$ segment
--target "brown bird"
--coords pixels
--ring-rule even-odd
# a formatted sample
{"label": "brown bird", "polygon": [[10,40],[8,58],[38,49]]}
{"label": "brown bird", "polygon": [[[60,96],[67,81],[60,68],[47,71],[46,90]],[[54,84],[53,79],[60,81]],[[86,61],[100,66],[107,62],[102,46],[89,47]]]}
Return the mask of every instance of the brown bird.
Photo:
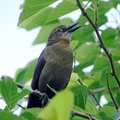
{"label": "brown bird", "polygon": [[[63,25],[56,27],[50,34],[48,40],[48,42],[45,48],[42,52],[39,58],[35,69],[33,78],[31,86],[33,90],[38,90],[42,93],[45,93],[50,99],[56,94],[46,85],[50,85],[49,86],[57,91],[61,91],[61,90],[65,89],[68,83],[72,72],[73,56],[72,50],[70,46],[70,41],[72,32],[73,32],[79,28],[81,26],[75,27],[78,23],[76,23],[74,24],[69,26]],[[31,93],[29,96],[27,108],[38,107],[42,107],[46,104],[45,101],[44,101],[37,96]]]}

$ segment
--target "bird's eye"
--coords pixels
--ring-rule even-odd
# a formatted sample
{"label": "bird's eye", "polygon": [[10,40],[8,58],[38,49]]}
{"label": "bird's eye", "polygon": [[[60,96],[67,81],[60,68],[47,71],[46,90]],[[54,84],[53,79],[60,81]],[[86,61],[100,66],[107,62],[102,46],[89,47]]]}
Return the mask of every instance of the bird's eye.
{"label": "bird's eye", "polygon": [[59,31],[62,32],[65,30],[62,28],[60,28]]}

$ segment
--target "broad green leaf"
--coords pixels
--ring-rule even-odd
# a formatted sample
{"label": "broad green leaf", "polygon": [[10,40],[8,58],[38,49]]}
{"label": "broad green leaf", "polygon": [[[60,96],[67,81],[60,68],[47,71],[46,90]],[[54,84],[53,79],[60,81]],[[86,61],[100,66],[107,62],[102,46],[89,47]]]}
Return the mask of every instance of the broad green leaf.
{"label": "broad green leaf", "polygon": [[70,43],[72,50],[74,50],[78,44],[78,41],[75,40]]}
{"label": "broad green leaf", "polygon": [[119,106],[120,106],[120,101],[119,103],[120,98],[120,94],[118,90],[116,93],[116,100]]}
{"label": "broad green leaf", "polygon": [[[75,70],[74,71],[83,79],[87,78],[86,77],[86,72],[88,71],[84,72],[83,69],[88,67],[92,65],[94,62],[95,58],[92,59],[86,62],[81,64],[81,62],[79,65],[75,66]],[[75,54],[75,59],[76,57],[76,52]]]}
{"label": "broad green leaf", "polygon": [[26,119],[21,116],[18,116],[11,113],[13,112],[0,111],[0,120],[29,120],[27,119]]}
{"label": "broad green leaf", "polygon": [[74,11],[75,10],[79,8],[76,6],[76,2],[70,1],[72,0],[65,0],[63,1],[56,6],[54,10],[53,8],[53,11],[49,14],[47,19],[45,23],[46,23],[50,22],[64,15]]}
{"label": "broad green leaf", "polygon": [[88,90],[86,86],[82,85],[75,85],[71,87],[72,92],[73,90],[74,96],[74,103],[75,105],[80,107],[85,110],[85,107],[88,95]]}
{"label": "broad green leaf", "polygon": [[90,99],[88,99],[85,107],[85,111],[90,114],[92,115],[96,115],[98,111],[96,107]]}
{"label": "broad green leaf", "polygon": [[24,110],[21,114],[21,116],[27,119],[28,120],[41,120],[38,116],[38,115],[41,110],[40,108],[32,108]]}
{"label": "broad green leaf", "polygon": [[108,28],[102,32],[101,37],[103,40],[105,44],[105,46],[109,47],[107,46],[111,47],[114,46],[115,38],[117,34],[116,30],[112,28]]}
{"label": "broad green leaf", "polygon": [[107,116],[104,112],[100,112],[98,118],[99,116],[99,120],[114,120],[112,118]]}
{"label": "broad green leaf", "polygon": [[78,84],[78,80],[79,78],[78,74],[73,72],[71,75],[69,83],[67,87],[68,87]]}
{"label": "broad green leaf", "polygon": [[49,13],[51,12],[52,8],[48,7],[46,6],[48,6],[52,3],[56,1],[57,0],[46,0],[48,1],[40,0],[35,0],[37,1],[30,0],[26,0],[24,3],[23,11],[22,12],[19,19],[19,23],[17,23],[21,26],[19,27],[24,27],[29,30],[44,24],[44,22],[45,22],[47,18]]}
{"label": "broad green leaf", "polygon": [[53,9],[54,8],[47,7],[43,9],[30,17],[24,20],[19,26],[19,27],[24,28],[28,30],[30,30],[40,26],[44,25],[45,22],[48,16],[49,13],[50,15],[50,13]]}
{"label": "broad green leaf", "polygon": [[100,108],[99,112],[103,112],[109,117],[111,117],[114,113],[115,115],[116,109],[115,111],[115,107],[107,106],[103,106],[105,107]]}
{"label": "broad green leaf", "polygon": [[18,69],[15,75],[15,81],[19,83],[24,84],[29,80],[32,78],[34,71],[37,61],[36,59],[34,60],[33,60],[26,65],[25,68]]}
{"label": "broad green leaf", "polygon": [[[81,19],[78,20],[80,25],[82,25],[82,27],[78,29],[78,30],[74,32],[72,36],[72,40],[78,40],[78,46],[77,47],[81,46],[83,43],[90,42],[94,42],[94,38],[95,40],[93,33],[93,27],[92,29],[91,25],[86,25],[85,23],[85,25],[81,23]],[[80,16],[80,18],[81,18],[81,17]]]}
{"label": "broad green leaf", "polygon": [[99,6],[99,10],[101,13],[102,14],[106,15],[104,14],[109,11],[111,9],[111,5],[110,0],[109,0],[105,2],[104,1],[100,1]]}
{"label": "broad green leaf", "polygon": [[110,69],[109,64],[109,62],[107,58],[103,56],[98,56],[94,63],[94,67],[92,71],[93,73],[102,72],[102,71]]}
{"label": "broad green leaf", "polygon": [[112,56],[116,56],[120,57],[120,49],[115,49],[111,51]]}
{"label": "broad green leaf", "polygon": [[100,53],[100,50],[98,46],[94,43],[89,43],[91,44],[83,44],[78,48],[75,50],[76,54],[76,57],[75,57],[77,61],[79,61],[81,64],[86,62],[92,59],[97,57]]}
{"label": "broad green leaf", "polygon": [[43,118],[45,120],[61,120],[61,119],[65,120],[69,120],[71,111],[73,104],[73,95],[70,91],[66,90],[64,91],[62,91],[55,96],[48,104],[39,114],[40,118]]}
{"label": "broad green leaf", "polygon": [[7,108],[10,110],[15,106],[18,101],[19,100],[23,98],[24,96],[29,94],[30,92],[30,91],[26,89],[22,89],[21,92],[18,92],[17,86],[13,80],[13,79],[10,78],[10,77],[6,77],[3,79],[1,79],[0,84],[0,92],[7,105]]}

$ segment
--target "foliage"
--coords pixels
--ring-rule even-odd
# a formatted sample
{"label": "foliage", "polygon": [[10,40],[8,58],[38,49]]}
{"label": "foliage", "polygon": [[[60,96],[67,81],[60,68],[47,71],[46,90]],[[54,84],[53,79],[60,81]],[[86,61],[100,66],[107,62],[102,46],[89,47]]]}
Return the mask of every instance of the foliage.
{"label": "foliage", "polygon": [[[72,73],[70,81],[66,90],[59,93],[54,97],[44,109],[35,108],[23,110],[18,117],[14,114],[16,105],[19,100],[23,98],[31,92],[28,88],[23,88],[21,91],[14,82],[18,82],[24,85],[31,80],[34,70],[36,64],[36,60],[33,60],[27,64],[24,68],[19,69],[16,73],[14,80],[9,77],[4,77],[0,82],[0,93],[6,104],[6,108],[0,111],[0,120],[13,120],[11,119],[20,120],[42,120],[40,119],[49,120],[61,120],[59,119],[68,120],[70,119],[75,120],[85,120],[86,118],[79,115],[72,114],[75,117],[70,118],[70,114],[72,109],[84,114],[90,120],[94,118],[100,120],[116,120],[120,119],[120,112],[114,105],[113,99],[111,99],[111,95],[109,94],[108,87],[106,84],[106,72],[108,72],[108,78],[110,89],[114,98],[119,107],[120,105],[120,95],[118,85],[115,77],[113,73],[113,69],[111,67],[111,62],[108,58],[108,54],[106,55],[104,50],[103,50],[98,37],[95,33],[95,29],[93,27],[88,21],[84,15],[82,15],[77,4],[77,0],[65,0],[61,1],[53,0],[26,0],[22,6],[22,12],[20,16],[18,26],[29,31],[38,27],[42,27],[33,43],[33,45],[44,43],[46,43],[48,36],[53,28],[61,24],[69,25],[74,22],[78,21],[82,27],[73,34],[71,42],[71,46],[73,50],[75,60],[74,69],[74,73]],[[113,65],[115,69],[115,75],[120,79],[120,71],[119,73],[120,65],[120,30],[119,21],[117,17],[118,15],[120,19],[120,0],[79,0],[83,7],[94,24],[98,29],[103,42],[105,47],[112,57]],[[73,19],[69,17],[59,18],[76,10],[79,10],[73,15],[78,17],[78,19],[73,21]],[[101,101],[102,97],[106,99],[107,103],[104,105],[104,101]],[[54,7],[53,3],[58,2]],[[103,104],[102,108],[98,103]],[[109,13],[113,9],[114,13]],[[21,102],[25,102],[24,98]],[[108,12],[110,16],[107,16]]]}

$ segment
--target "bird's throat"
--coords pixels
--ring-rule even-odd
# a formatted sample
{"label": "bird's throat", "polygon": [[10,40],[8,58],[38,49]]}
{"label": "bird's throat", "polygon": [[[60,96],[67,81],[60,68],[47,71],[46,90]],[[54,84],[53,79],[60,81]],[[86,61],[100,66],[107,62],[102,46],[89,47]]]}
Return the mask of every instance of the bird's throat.
{"label": "bird's throat", "polygon": [[70,45],[70,40],[65,38],[63,38],[59,40],[58,43],[66,45]]}

